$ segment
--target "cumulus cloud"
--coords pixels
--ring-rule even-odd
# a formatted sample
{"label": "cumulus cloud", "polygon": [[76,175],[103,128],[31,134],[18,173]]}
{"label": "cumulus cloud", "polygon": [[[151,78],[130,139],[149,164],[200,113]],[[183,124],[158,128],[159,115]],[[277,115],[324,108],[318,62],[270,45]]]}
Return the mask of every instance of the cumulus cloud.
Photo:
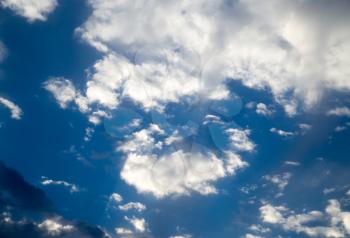
{"label": "cumulus cloud", "polygon": [[[156,125],[151,124],[149,128],[143,129],[135,132],[119,145],[118,149],[126,154],[125,162],[121,172],[121,178],[129,184],[134,186],[138,192],[145,193],[150,193],[159,198],[171,195],[187,195],[194,191],[204,195],[217,193],[217,190],[213,184],[217,180],[224,177],[235,174],[237,170],[246,167],[247,163],[241,160],[240,156],[230,151],[224,152],[222,157],[219,157],[207,148],[196,144],[192,144],[192,148],[189,152],[182,149],[170,150],[166,143],[168,136],[166,132]],[[234,133],[242,133],[235,142],[238,151],[252,150],[252,143],[249,141],[245,131],[237,131]]]}
{"label": "cumulus cloud", "polygon": [[328,201],[328,205],[325,210],[325,212],[317,211],[303,212],[305,213],[298,214],[286,207],[282,206],[274,206],[268,203],[260,207],[261,218],[263,222],[278,225],[285,231],[292,231],[298,233],[302,233],[311,237],[345,237],[350,234],[350,212],[346,212],[342,211],[338,200],[333,199]]}
{"label": "cumulus cloud", "polygon": [[337,4],[332,4],[325,1],[278,1],[258,2],[253,0],[228,3],[223,0],[213,2],[205,0],[197,2],[180,1],[174,2],[153,0],[146,2],[139,0],[134,3],[128,3],[124,1],[89,0],[93,13],[77,31],[84,40],[103,53],[105,57],[94,66],[95,71],[87,84],[87,91],[93,100],[107,106],[116,106],[121,96],[128,96],[145,107],[158,107],[167,102],[176,102],[183,96],[200,94],[209,99],[214,97],[209,92],[218,92],[218,88],[223,89],[217,98],[223,98],[227,94],[222,86],[225,78],[240,79],[247,86],[262,90],[269,89],[277,102],[283,105],[288,115],[295,115],[300,107],[308,109],[320,100],[324,90],[350,90],[349,72],[350,31],[348,27],[350,20],[348,13],[350,6],[348,1],[341,1]]}
{"label": "cumulus cloud", "polygon": [[52,12],[56,7],[58,5],[57,0],[0,0],[0,5],[3,7],[11,9],[13,11],[17,14],[21,16],[26,18],[29,22],[33,22],[38,20],[41,21],[45,21],[47,18],[48,14]]}
{"label": "cumulus cloud", "polygon": [[5,98],[1,97],[0,98],[0,104],[1,104],[9,109],[11,113],[11,118],[18,120],[22,118],[21,117],[23,113],[21,108],[17,105],[11,101]]}
{"label": "cumulus cloud", "polygon": [[148,226],[144,218],[128,217],[126,216],[124,217],[126,221],[130,222],[130,223],[134,228],[136,232],[143,233],[147,230],[147,226]]}
{"label": "cumulus cloud", "polygon": [[46,232],[50,235],[53,236],[57,236],[64,232],[73,230],[74,228],[73,226],[68,224],[66,225],[64,225],[55,220],[51,219],[47,219],[42,222],[43,223],[38,224],[38,227],[42,230]]}
{"label": "cumulus cloud", "polygon": [[255,146],[255,144],[249,139],[250,131],[251,130],[243,130],[235,128],[230,128],[226,130],[226,132],[229,136],[230,142],[233,149],[237,151],[246,151],[250,152],[254,150]]}

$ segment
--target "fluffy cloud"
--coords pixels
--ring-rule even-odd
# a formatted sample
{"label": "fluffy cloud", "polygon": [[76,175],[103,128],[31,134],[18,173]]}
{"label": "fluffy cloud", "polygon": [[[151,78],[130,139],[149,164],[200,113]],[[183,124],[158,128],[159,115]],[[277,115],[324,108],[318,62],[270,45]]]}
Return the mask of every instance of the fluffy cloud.
{"label": "fluffy cloud", "polygon": [[109,198],[109,202],[110,201],[114,202],[119,203],[123,201],[123,199],[121,195],[117,193],[112,193]]}
{"label": "fluffy cloud", "polygon": [[47,19],[47,15],[53,11],[56,7],[58,3],[57,4],[57,0],[0,0],[0,4],[2,7],[9,8],[17,14],[24,17],[30,22],[36,21],[37,20],[44,21]]}
{"label": "fluffy cloud", "polygon": [[[292,231],[298,233],[303,233],[311,237],[345,237],[350,234],[350,212],[346,212],[342,211],[338,200],[333,199],[329,201],[324,213],[320,211],[312,211],[298,214],[283,206],[274,206],[268,203],[260,207],[261,218],[263,222],[273,224],[280,225],[283,230],[288,231]],[[316,225],[318,224],[324,224],[322,225]]]}
{"label": "fluffy cloud", "polygon": [[167,102],[177,102],[181,97],[189,95],[201,95],[208,99],[215,97],[208,92],[213,91],[216,98],[223,98],[227,94],[222,86],[226,78],[240,79],[246,86],[261,89],[269,89],[278,103],[282,104],[289,115],[295,115],[299,107],[310,108],[321,99],[324,90],[350,90],[349,72],[350,31],[348,27],[350,20],[348,13],[350,6],[348,1],[341,1],[337,4],[331,4],[326,1],[274,1],[263,2],[251,0],[228,3],[223,0],[213,2],[204,0],[197,2],[179,1],[175,2],[154,0],[145,2],[141,0],[131,3],[123,1],[89,0],[93,13],[77,31],[83,39],[100,51],[106,56],[94,66],[95,71],[87,84],[88,97],[108,107],[117,106],[120,96],[128,96],[145,107],[158,107]]}
{"label": "fluffy cloud", "polygon": [[20,107],[11,101],[5,98],[1,97],[0,98],[0,104],[1,104],[9,109],[11,113],[11,117],[14,119],[18,120],[22,118],[21,117],[23,113]]}
{"label": "fluffy cloud", "polygon": [[147,230],[147,224],[145,220],[146,219],[133,217],[130,218],[126,216],[125,215],[125,220],[130,222],[130,223],[134,228],[136,232],[143,233]]}
{"label": "fluffy cloud", "polygon": [[[128,139],[119,145],[118,149],[126,154],[125,162],[121,172],[121,177],[129,184],[134,186],[140,193],[150,193],[159,198],[171,195],[188,195],[190,192],[195,191],[203,195],[217,193],[217,190],[212,183],[219,179],[227,176],[235,174],[237,170],[246,167],[247,163],[241,160],[240,156],[232,151],[227,151],[223,153],[222,157],[219,157],[207,148],[196,144],[192,144],[192,149],[188,151],[181,149],[176,149],[164,143],[168,137],[165,131],[153,124],[149,128],[138,131],[129,136]],[[239,137],[240,140],[235,140],[237,151],[246,150],[250,150],[252,144],[243,130],[236,133],[243,133],[243,138]]]}
{"label": "fluffy cloud", "polygon": [[61,233],[73,230],[74,228],[73,226],[68,224],[66,225],[60,224],[59,222],[52,219],[47,219],[42,222],[43,223],[38,224],[38,228],[48,233],[49,235],[54,236],[60,235]]}
{"label": "fluffy cloud", "polygon": [[262,103],[258,103],[256,106],[256,113],[260,115],[268,116],[272,115],[274,111],[272,109],[268,108],[268,106],[266,104]]}
{"label": "fluffy cloud", "polygon": [[291,174],[291,173],[286,172],[282,174],[272,175],[267,175],[263,176],[264,179],[276,185],[281,190],[283,190],[288,184],[288,182],[292,175]]}
{"label": "fluffy cloud", "polygon": [[237,151],[246,151],[250,152],[254,150],[255,146],[255,144],[249,139],[250,131],[251,130],[242,130],[235,128],[230,128],[226,130],[226,132],[229,136],[230,142],[233,149]]}

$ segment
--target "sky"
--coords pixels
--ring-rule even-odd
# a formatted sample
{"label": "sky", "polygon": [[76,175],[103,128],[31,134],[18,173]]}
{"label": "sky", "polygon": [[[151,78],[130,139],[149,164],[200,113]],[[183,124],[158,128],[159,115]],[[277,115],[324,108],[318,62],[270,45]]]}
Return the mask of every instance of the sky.
{"label": "sky", "polygon": [[194,1],[146,0],[0,0],[0,237],[59,238],[227,238],[269,238],[350,237],[350,13],[350,2],[346,0],[267,0],[198,0]]}

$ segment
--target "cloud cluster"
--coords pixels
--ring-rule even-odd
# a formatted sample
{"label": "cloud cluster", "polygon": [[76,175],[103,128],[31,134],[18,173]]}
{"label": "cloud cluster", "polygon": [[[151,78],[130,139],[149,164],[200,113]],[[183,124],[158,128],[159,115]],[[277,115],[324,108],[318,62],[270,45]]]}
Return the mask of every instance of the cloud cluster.
{"label": "cloud cluster", "polygon": [[325,212],[317,211],[303,212],[305,213],[298,214],[284,206],[274,206],[268,203],[267,203],[260,207],[261,218],[263,222],[278,225],[284,230],[298,233],[302,233],[311,237],[347,237],[350,233],[350,212],[342,211],[339,201],[334,199],[328,200],[328,205],[325,210]]}
{"label": "cloud cluster", "polygon": [[72,238],[82,237],[87,238],[106,238],[110,236],[98,227],[89,225],[83,222],[77,221],[70,221],[61,217],[54,212],[53,204],[43,191],[27,183],[19,173],[5,165],[0,160],[0,237],[17,237],[40,238],[57,238],[61,237]]}
{"label": "cloud cluster", "polygon": [[33,22],[38,20],[40,21],[44,21],[47,19],[47,15],[53,11],[56,7],[58,3],[57,4],[57,0],[0,0],[0,6],[11,9],[13,11],[17,14],[21,16],[26,18],[29,22]]}
{"label": "cloud cluster", "polygon": [[224,151],[220,157],[212,151],[205,147],[195,143],[191,144],[189,150],[179,147],[167,144],[169,136],[163,129],[153,124],[148,128],[134,132],[127,140],[120,144],[118,149],[127,155],[121,172],[121,176],[128,184],[133,185],[140,193],[150,193],[159,198],[165,197],[171,195],[187,195],[194,191],[204,195],[218,192],[213,183],[217,180],[224,177],[235,174],[237,170],[246,167],[247,163],[241,160],[240,156],[235,152],[253,150],[254,145],[247,136],[247,131],[243,130],[235,129],[229,133],[228,138],[234,137],[231,141],[230,151]]}
{"label": "cloud cluster", "polygon": [[332,4],[327,1],[276,1],[211,1],[203,0],[194,2],[182,1],[164,1],[156,0],[148,1],[138,0],[134,2],[101,0],[88,0],[93,12],[88,19],[77,31],[85,41],[104,54],[104,58],[94,64],[93,71],[88,80],[85,94],[89,102],[98,103],[108,108],[117,106],[121,98],[128,97],[146,108],[153,107],[160,107],[168,102],[177,102],[184,96],[199,96],[209,99],[225,98],[227,94],[224,84],[226,78],[239,79],[247,86],[261,90],[269,89],[277,102],[283,105],[288,115],[295,115],[300,107],[308,109],[320,100],[324,90],[350,90],[350,85],[347,79],[350,75],[348,66],[350,61],[350,31],[348,27],[350,3],[345,0]]}

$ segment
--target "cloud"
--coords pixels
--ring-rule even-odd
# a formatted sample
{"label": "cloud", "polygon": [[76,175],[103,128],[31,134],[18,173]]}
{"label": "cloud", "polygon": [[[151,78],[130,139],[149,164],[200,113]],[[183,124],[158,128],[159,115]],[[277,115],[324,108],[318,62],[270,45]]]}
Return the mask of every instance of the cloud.
{"label": "cloud", "polygon": [[270,116],[275,112],[272,109],[268,108],[266,104],[262,103],[258,103],[256,106],[256,113],[260,115],[269,116]]}
{"label": "cloud", "polygon": [[287,209],[286,207],[282,206],[275,207],[269,204],[265,204],[259,209],[261,213],[261,217],[263,222],[271,223],[274,224],[281,223],[283,220],[284,219],[281,213],[281,211],[286,211]]}
{"label": "cloud", "polygon": [[261,236],[259,236],[251,234],[250,235],[249,233],[245,235],[244,238],[264,238]]}
{"label": "cloud", "polygon": [[179,235],[171,236],[168,238],[190,238],[193,236],[188,234],[182,234],[184,235]]}
{"label": "cloud", "polygon": [[327,112],[327,115],[332,116],[339,116],[350,117],[350,109],[346,107],[338,107],[333,109],[332,109]]}
{"label": "cloud", "polygon": [[115,228],[116,235],[117,234],[121,236],[124,237],[126,236],[127,237],[132,237],[133,233],[133,231],[125,228]]}
{"label": "cloud", "polygon": [[293,132],[285,131],[280,129],[272,128],[271,127],[270,132],[271,132],[284,137],[290,137],[295,135],[295,133]]}
{"label": "cloud", "polygon": [[255,146],[255,144],[249,139],[250,131],[251,130],[242,130],[235,128],[230,128],[226,130],[226,132],[229,136],[230,143],[233,149],[237,151],[246,151],[251,152],[254,150]]}
{"label": "cloud", "polygon": [[121,195],[117,193],[112,193],[109,198],[109,201],[113,201],[114,202],[119,203],[123,201],[123,199]]}
{"label": "cloud", "polygon": [[74,229],[75,228],[71,225],[65,225],[61,224],[57,221],[51,219],[47,219],[42,222],[43,223],[38,224],[38,228],[46,232],[51,236],[56,236],[68,231],[68,232]]}
{"label": "cloud", "polygon": [[271,175],[267,175],[263,176],[264,179],[276,185],[277,185],[280,190],[284,190],[284,189],[288,184],[288,182],[292,175],[291,174],[291,173],[286,172],[284,173],[275,175],[269,176]]}
{"label": "cloud", "polygon": [[41,184],[45,186],[53,185],[62,186],[66,188],[72,193],[74,193],[82,191],[83,190],[76,185],[62,180],[55,180],[49,179],[45,177],[42,177],[42,179]]}
{"label": "cloud", "polygon": [[0,237],[9,237],[18,238],[22,237],[35,238],[57,238],[61,237],[74,238],[78,237],[95,238],[106,238],[110,236],[98,227],[89,225],[83,222],[77,221],[69,221],[57,215],[54,211],[53,203],[51,201],[41,189],[37,188],[26,182],[19,173],[5,165],[0,160]]}
{"label": "cloud", "polygon": [[144,218],[140,218],[132,217],[130,218],[126,216],[124,217],[126,221],[129,221],[134,228],[136,232],[143,233],[147,230],[147,224]]}
{"label": "cloud", "polygon": [[[204,195],[217,193],[217,189],[213,185],[217,180],[236,173],[236,171],[247,166],[247,163],[241,160],[240,156],[232,151],[227,151],[223,153],[222,157],[219,157],[211,151],[203,146],[193,144],[191,150],[187,151],[179,148],[174,150],[164,143],[168,138],[167,133],[155,124],[151,124],[149,128],[140,130],[135,132],[119,145],[118,150],[123,152],[126,156],[124,165],[121,171],[121,178],[129,184],[134,186],[138,192],[145,193],[150,193],[159,198],[161,198],[172,195],[189,195],[193,190]],[[236,131],[233,133],[241,133],[237,140],[234,139],[236,151],[252,150],[252,143],[247,140],[247,131]]]}
{"label": "cloud", "polygon": [[22,220],[10,221],[0,220],[0,236],[2,237],[21,238],[19,237],[38,238],[59,238],[63,237],[72,238],[82,237],[87,238],[110,238],[110,236],[102,230],[95,226],[91,226],[81,222],[70,222],[57,217],[47,218],[38,223],[39,222],[32,221],[27,218]]}
{"label": "cloud", "polygon": [[57,0],[0,0],[0,5],[3,7],[8,8],[15,12],[16,14],[26,18],[29,22],[40,21],[46,21],[48,14],[52,12],[56,7],[58,5]]}
{"label": "cloud", "polygon": [[141,212],[145,210],[146,208],[147,207],[143,204],[139,202],[130,202],[128,203],[123,205],[119,205],[118,208],[123,211],[135,210],[139,212]]}
{"label": "cloud", "polygon": [[11,118],[18,120],[21,119],[21,118],[23,114],[22,110],[19,106],[7,99],[2,97],[0,97],[0,104],[1,104],[9,109],[11,113]]}
{"label": "cloud", "polygon": [[68,80],[64,78],[60,77],[55,77],[51,78],[43,84],[43,87],[47,90],[51,92],[59,104],[61,108],[65,108],[67,107],[69,103],[75,102],[78,106],[78,107],[81,112],[85,112],[89,110],[88,105],[88,103],[85,97],[81,96],[77,91],[73,84]]}
{"label": "cloud", "polygon": [[53,205],[44,192],[26,182],[22,176],[16,171],[8,167],[0,160],[0,195],[7,194],[7,196],[0,196],[0,208],[2,208],[2,204],[11,204],[13,203],[23,210],[51,211]]}
{"label": "cloud", "polygon": [[295,161],[286,161],[284,162],[286,165],[295,166],[300,166],[300,163]]}
{"label": "cloud", "polygon": [[[134,3],[120,2],[113,2],[106,0],[90,0],[89,4],[93,10],[88,20],[76,31],[83,39],[106,56],[95,64],[93,73],[87,83],[87,96],[106,107],[116,106],[122,97],[127,96],[145,108],[160,107],[169,102],[178,102],[182,97],[199,95],[210,100],[213,96],[209,92],[219,92],[219,88],[223,89],[217,98],[225,97],[224,81],[228,78],[241,80],[244,85],[261,90],[269,89],[275,100],[284,107],[287,114],[292,116],[296,114],[300,108],[308,109],[320,101],[325,90],[350,90],[350,85],[348,79],[350,72],[347,66],[350,61],[350,31],[348,27],[350,20],[348,13],[350,6],[349,2],[345,0],[333,5],[326,1],[271,1],[267,2],[243,1],[229,3],[223,0],[213,2],[204,0],[194,3],[186,1],[171,2],[154,0],[146,2],[139,0]],[[129,22],[130,17],[135,20]]]}
{"label": "cloud", "polygon": [[263,222],[278,225],[285,231],[292,231],[298,233],[303,233],[311,237],[345,237],[350,234],[350,212],[345,212],[341,210],[339,201],[334,199],[329,200],[324,213],[320,211],[312,211],[298,214],[283,206],[274,206],[268,203],[260,207],[261,218]]}

